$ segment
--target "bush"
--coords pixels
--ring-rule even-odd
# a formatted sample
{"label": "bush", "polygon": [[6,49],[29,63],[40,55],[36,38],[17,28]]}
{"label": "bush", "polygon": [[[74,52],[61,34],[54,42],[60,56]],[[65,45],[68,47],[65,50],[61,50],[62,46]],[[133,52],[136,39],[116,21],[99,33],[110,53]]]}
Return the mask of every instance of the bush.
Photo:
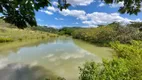
{"label": "bush", "polygon": [[115,58],[112,60],[108,61],[104,60],[102,64],[98,64],[94,62],[89,62],[85,63],[83,67],[80,68],[80,80],[142,80],[142,42],[140,41],[131,41],[131,43],[129,44],[122,44],[119,42],[111,43],[112,48],[114,49],[119,56],[117,57],[119,58]]}
{"label": "bush", "polygon": [[131,27],[117,27],[116,30],[116,34],[115,41],[120,41],[122,43],[130,43],[130,41],[134,40],[138,40],[136,39],[140,37],[139,36],[138,33],[139,35],[139,30],[137,28]]}
{"label": "bush", "polygon": [[131,41],[131,43],[129,44],[122,44],[119,42],[111,43],[112,48],[117,52],[118,57],[121,57],[127,59],[133,59],[135,57],[139,57],[137,56],[142,55],[142,42],[140,41]]}
{"label": "bush", "polygon": [[72,33],[76,30],[81,28],[79,27],[64,27],[60,29],[59,30],[59,34],[62,35],[72,35]]}
{"label": "bush", "polygon": [[115,40],[113,39],[116,34],[112,27],[99,27],[97,28],[91,28],[85,29],[81,29],[74,31],[73,35],[72,33],[73,38],[81,39],[87,41],[92,42],[90,43],[94,43],[97,44],[95,43],[100,44],[108,44],[109,42]]}
{"label": "bush", "polygon": [[110,61],[104,61],[103,64],[99,65],[101,64],[97,64],[94,62],[89,62],[83,65],[85,66],[82,68],[80,68],[80,75],[81,73],[80,78],[80,80],[129,80],[130,78],[129,74],[128,73],[129,71],[127,67],[127,64],[124,59],[115,59],[109,62]]}
{"label": "bush", "polygon": [[140,32],[138,28],[131,27],[127,26],[120,26],[117,22],[117,24],[115,23],[113,23],[106,26],[103,26],[95,28],[91,28],[81,29],[75,30],[72,34],[73,38],[81,39],[92,43],[104,45],[103,46],[106,44],[108,47],[110,42],[119,41],[122,43],[129,43],[133,40],[142,40],[142,32]]}
{"label": "bush", "polygon": [[7,42],[12,42],[15,41],[11,38],[0,37],[0,43]]}

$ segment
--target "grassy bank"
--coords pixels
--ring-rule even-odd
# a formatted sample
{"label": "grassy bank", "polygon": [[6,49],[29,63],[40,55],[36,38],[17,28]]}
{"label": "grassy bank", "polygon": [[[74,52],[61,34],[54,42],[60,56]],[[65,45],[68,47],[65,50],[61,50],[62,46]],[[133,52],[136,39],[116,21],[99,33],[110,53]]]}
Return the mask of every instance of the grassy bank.
{"label": "grassy bank", "polygon": [[16,48],[22,46],[30,44],[32,44],[45,40],[47,40],[53,37],[55,37],[58,35],[46,32],[38,31],[34,31],[28,28],[24,29],[12,28],[4,27],[0,27],[0,50],[4,50],[12,48]]}

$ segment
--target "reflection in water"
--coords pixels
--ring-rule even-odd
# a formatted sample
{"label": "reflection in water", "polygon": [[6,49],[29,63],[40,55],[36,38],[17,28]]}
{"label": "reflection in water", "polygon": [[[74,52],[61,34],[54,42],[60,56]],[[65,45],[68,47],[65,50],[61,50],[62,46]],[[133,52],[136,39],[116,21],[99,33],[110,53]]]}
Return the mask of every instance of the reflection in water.
{"label": "reflection in water", "polygon": [[[75,44],[81,48],[90,52],[90,53],[94,53],[96,56],[107,59],[112,59],[113,56],[115,56],[115,54],[114,52],[113,49],[105,47],[100,47],[93,45],[90,43],[85,42],[85,41],[75,39],[73,40]],[[112,54],[110,53],[114,53],[114,54]]]}
{"label": "reflection in water", "polygon": [[[12,48],[12,47],[8,50],[0,50],[0,55],[4,55],[5,56],[9,55],[9,53],[14,52],[12,53],[17,53],[21,47],[26,47],[24,46],[29,47],[34,47],[32,46],[38,47],[41,43],[44,44],[53,43],[55,40],[55,38],[53,38],[49,39],[47,42],[47,40],[39,41],[35,43],[31,44],[27,44],[27,45],[15,48]],[[8,43],[3,43],[4,46],[4,44],[7,45],[11,45],[11,43],[6,44]],[[19,43],[18,44],[21,42],[18,42],[16,43],[15,44]]]}
{"label": "reflection in water", "polygon": [[[1,54],[0,55],[0,59],[2,59],[7,61],[2,63],[15,63],[28,64],[34,66],[41,66],[47,69],[52,71],[52,74],[57,75],[63,77],[64,77],[68,80],[77,80],[79,75],[78,66],[82,65],[85,61],[92,61],[101,62],[102,58],[101,56],[97,56],[97,55],[91,53],[96,53],[95,51],[90,53],[90,51],[85,50],[80,47],[76,45],[72,39],[73,38],[67,37],[60,37],[54,40],[48,41],[48,43],[40,43],[39,45],[35,46],[31,46],[19,48],[17,52],[15,52],[9,51],[8,56],[2,55],[5,53]],[[26,72],[21,72],[21,74],[26,76],[30,75],[34,77],[34,72],[30,71],[29,74],[26,75]],[[11,74],[13,73],[13,75],[11,77],[18,75],[17,73],[13,72],[12,68],[8,68],[9,71],[12,71]],[[23,78],[19,80],[31,80],[33,79],[28,79]],[[84,43],[80,43],[83,45],[89,48],[90,46],[91,45],[86,46]],[[107,54],[112,54],[108,52],[109,51],[104,49],[105,52],[107,52]],[[5,74],[3,73],[5,72],[0,72],[1,73],[0,76]],[[98,53],[96,54],[101,54],[103,55],[105,53]],[[21,70],[21,67],[20,69],[17,70]],[[4,67],[4,68],[8,69],[5,67]],[[32,69],[33,71],[35,70],[33,69]],[[6,79],[9,80],[11,79]],[[0,80],[2,80],[1,78]],[[3,60],[0,60],[1,61]],[[0,63],[1,65],[1,62]]]}
{"label": "reflection in water", "polygon": [[3,65],[3,69],[1,66],[0,73],[0,80],[45,80],[46,77],[47,79],[47,74],[49,76],[50,74],[50,79],[54,80],[53,75],[52,76],[50,71],[48,71],[42,67],[36,66],[31,66],[22,64],[18,64],[14,63],[16,64],[9,64]]}

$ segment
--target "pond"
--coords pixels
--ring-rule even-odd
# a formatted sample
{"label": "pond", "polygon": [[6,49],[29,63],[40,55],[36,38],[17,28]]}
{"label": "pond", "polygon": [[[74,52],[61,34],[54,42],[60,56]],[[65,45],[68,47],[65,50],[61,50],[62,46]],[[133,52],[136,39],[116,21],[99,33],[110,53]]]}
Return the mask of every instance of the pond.
{"label": "pond", "polygon": [[0,80],[40,80],[44,77],[47,76],[54,80],[55,78],[55,76],[60,76],[65,78],[68,80],[77,80],[79,75],[79,68],[77,68],[87,61],[91,61],[100,62],[102,61],[102,58],[109,59],[110,59],[113,57],[112,52],[113,50],[109,48],[105,47],[98,47],[92,44],[79,40],[75,40],[70,37],[57,37],[59,38],[48,40],[50,41],[43,42],[36,44],[28,46],[20,47],[16,49],[13,49],[4,51],[0,51]]}

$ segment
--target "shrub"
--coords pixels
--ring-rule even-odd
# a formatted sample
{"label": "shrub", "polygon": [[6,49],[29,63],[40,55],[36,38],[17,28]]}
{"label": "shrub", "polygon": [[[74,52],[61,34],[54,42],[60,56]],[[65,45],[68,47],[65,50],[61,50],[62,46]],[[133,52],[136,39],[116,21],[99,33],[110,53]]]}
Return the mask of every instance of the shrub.
{"label": "shrub", "polygon": [[119,56],[117,57],[119,58],[115,58],[109,61],[105,60],[104,59],[102,64],[98,64],[94,62],[89,62],[85,63],[83,67],[80,67],[80,80],[142,80],[142,60],[141,62],[142,58],[142,42],[140,41],[131,41],[131,43],[129,44],[122,44],[119,42],[111,43],[112,48],[114,49]]}
{"label": "shrub", "polygon": [[114,59],[111,61],[103,61],[103,64],[99,65],[101,64],[97,64],[94,62],[88,62],[85,64],[84,64],[83,68],[80,68],[80,74],[81,74],[79,78],[81,79],[79,80],[129,80],[130,78],[129,73],[128,75],[129,70],[128,70],[126,61],[123,59]]}
{"label": "shrub", "polygon": [[91,28],[85,29],[81,29],[74,31],[72,35],[74,39],[75,38],[80,39],[91,42],[91,43],[104,44],[108,44],[109,42],[115,40],[113,39],[115,35],[116,37],[116,34],[114,30],[113,31],[113,27],[99,27],[97,28]]}
{"label": "shrub", "polygon": [[111,43],[112,48],[117,52],[118,57],[121,57],[127,59],[125,58],[129,59],[133,59],[135,57],[139,57],[137,56],[142,55],[142,42],[140,41],[131,41],[131,43],[129,44],[122,44],[119,42],[117,42]]}
{"label": "shrub", "polygon": [[131,40],[135,40],[138,36],[139,37],[138,33],[139,35],[139,30],[137,28],[131,27],[117,27],[116,30],[116,34],[115,41],[120,41],[122,43],[130,43]]}
{"label": "shrub", "polygon": [[117,22],[117,24],[115,23],[113,23],[106,26],[103,26],[95,28],[89,28],[79,29],[75,30],[72,34],[73,38],[81,39],[92,43],[104,45],[105,43],[108,47],[110,42],[119,41],[122,43],[129,43],[133,40],[142,40],[142,32],[140,32],[138,28],[131,27],[127,26],[120,26]]}
{"label": "shrub", "polygon": [[59,30],[59,34],[61,35],[65,35],[63,34],[68,35],[72,35],[72,33],[76,30],[81,28],[79,27],[64,27],[60,29]]}
{"label": "shrub", "polygon": [[8,38],[5,37],[0,37],[0,43],[7,42],[12,42],[15,41],[11,38],[6,37]]}

